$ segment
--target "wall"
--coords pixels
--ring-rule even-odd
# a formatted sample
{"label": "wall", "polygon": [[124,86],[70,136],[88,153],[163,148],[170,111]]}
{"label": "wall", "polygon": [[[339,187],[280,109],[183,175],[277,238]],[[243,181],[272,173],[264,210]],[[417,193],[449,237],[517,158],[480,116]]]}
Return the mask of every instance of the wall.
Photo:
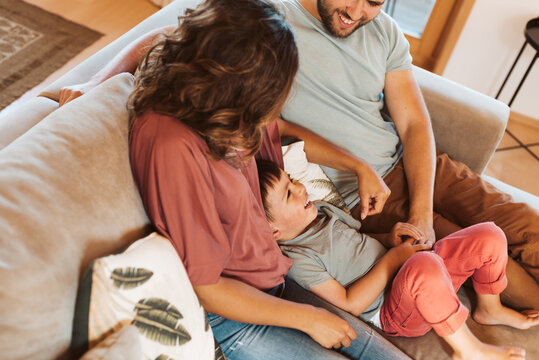
{"label": "wall", "polygon": [[[527,21],[539,15],[539,0],[476,0],[471,12],[447,65],[444,71],[443,76],[490,96],[495,97],[500,87],[524,42],[524,29]],[[529,117],[539,120],[539,59],[538,59],[520,90],[512,105],[512,110]],[[535,50],[528,44],[499,98],[503,102],[508,103],[535,54]]]}

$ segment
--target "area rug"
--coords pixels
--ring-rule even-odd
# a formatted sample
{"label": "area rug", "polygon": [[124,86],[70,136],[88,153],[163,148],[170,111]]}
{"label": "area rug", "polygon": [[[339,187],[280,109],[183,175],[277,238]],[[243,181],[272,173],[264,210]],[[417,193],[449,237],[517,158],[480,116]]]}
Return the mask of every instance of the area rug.
{"label": "area rug", "polygon": [[20,0],[0,0],[0,110],[32,88],[42,82],[45,78],[63,65],[81,51],[104,35]]}

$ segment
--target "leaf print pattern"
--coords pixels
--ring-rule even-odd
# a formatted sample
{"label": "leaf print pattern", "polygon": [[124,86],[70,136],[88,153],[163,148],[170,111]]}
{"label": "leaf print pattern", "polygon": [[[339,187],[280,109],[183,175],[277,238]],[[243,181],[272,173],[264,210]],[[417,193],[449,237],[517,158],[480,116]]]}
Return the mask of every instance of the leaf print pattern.
{"label": "leaf print pattern", "polygon": [[226,360],[224,353],[216,339],[214,337],[215,353],[215,360]]}
{"label": "leaf print pattern", "polygon": [[330,180],[324,179],[315,179],[308,182],[313,185],[314,188],[320,188],[325,189],[329,192],[322,200],[342,209],[346,209],[346,205],[344,201],[337,191],[334,185]]}
{"label": "leaf print pattern", "polygon": [[150,279],[153,275],[152,271],[141,268],[128,267],[126,268],[117,268],[113,270],[110,277],[113,281],[114,286],[118,288],[126,290],[134,288],[143,284]]}
{"label": "leaf print pattern", "polygon": [[165,300],[156,298],[141,299],[135,306],[136,315],[134,319],[134,323],[142,334],[151,340],[155,341],[168,346],[177,346],[182,345],[191,340],[191,335],[183,326],[178,323],[178,320],[183,318],[178,309]]}
{"label": "leaf print pattern", "polygon": [[161,354],[156,358],[154,359],[157,360],[174,360],[173,358],[168,356],[169,355]]}

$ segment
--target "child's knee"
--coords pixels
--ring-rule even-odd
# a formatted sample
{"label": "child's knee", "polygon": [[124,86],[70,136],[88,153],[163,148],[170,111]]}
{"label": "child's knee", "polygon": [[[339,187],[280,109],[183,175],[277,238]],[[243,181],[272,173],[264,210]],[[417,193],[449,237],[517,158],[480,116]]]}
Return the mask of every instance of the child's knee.
{"label": "child's knee", "polygon": [[492,222],[484,222],[486,223],[481,223],[474,226],[474,235],[476,235],[477,240],[475,241],[480,241],[485,252],[490,252],[494,254],[507,254],[507,240],[505,235],[503,231],[497,225]]}
{"label": "child's knee", "polygon": [[403,271],[408,284],[413,284],[413,286],[420,286],[427,285],[433,282],[439,282],[441,278],[446,276],[447,272],[442,258],[433,252],[419,252],[410,258],[402,267],[401,271]]}

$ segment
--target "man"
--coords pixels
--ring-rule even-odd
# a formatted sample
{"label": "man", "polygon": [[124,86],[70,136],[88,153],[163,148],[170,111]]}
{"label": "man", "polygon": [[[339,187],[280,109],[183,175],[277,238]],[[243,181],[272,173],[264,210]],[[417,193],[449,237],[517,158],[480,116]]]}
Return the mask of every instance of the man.
{"label": "man", "polygon": [[[293,91],[281,114],[285,120],[299,124],[340,145],[366,161],[383,177],[391,193],[381,214],[365,217],[365,208],[375,206],[378,198],[358,199],[356,179],[355,175],[324,168],[342,193],[356,218],[363,219],[362,230],[366,232],[388,232],[397,221],[406,221],[421,229],[430,243],[448,233],[447,220],[463,227],[486,221],[493,221],[503,229],[507,236],[511,256],[518,260],[535,278],[539,280],[539,213],[526,205],[513,203],[510,197],[482,181],[480,177],[463,164],[453,160],[444,154],[436,155],[429,115],[413,75],[408,43],[395,22],[381,10],[384,0],[282,0],[288,21],[292,26],[300,54],[300,65]],[[385,104],[392,119],[380,113]]]}

